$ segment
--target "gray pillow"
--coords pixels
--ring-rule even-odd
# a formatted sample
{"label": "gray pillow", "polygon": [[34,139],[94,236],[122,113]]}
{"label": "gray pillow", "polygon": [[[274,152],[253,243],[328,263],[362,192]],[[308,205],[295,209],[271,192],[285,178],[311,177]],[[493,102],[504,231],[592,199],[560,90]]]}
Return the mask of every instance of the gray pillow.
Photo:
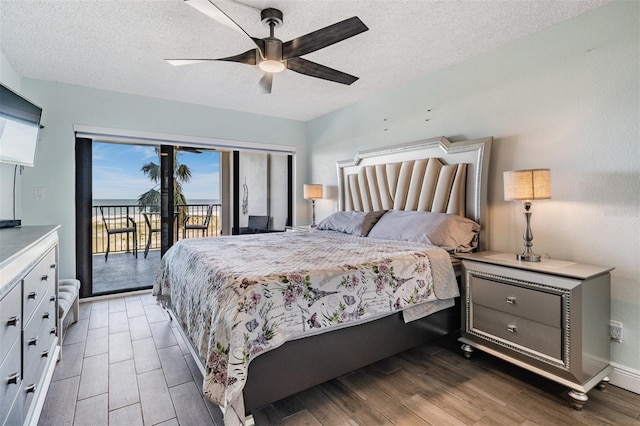
{"label": "gray pillow", "polygon": [[362,212],[352,211],[346,211],[342,212],[337,212],[322,220],[317,227],[318,230],[331,230],[345,233],[357,236],[366,236],[385,211]]}
{"label": "gray pillow", "polygon": [[382,216],[369,233],[367,237],[374,238],[420,242],[431,244],[441,247],[450,252],[466,252],[473,251],[477,246],[477,237],[480,227],[476,222],[461,216],[451,214],[427,212],[393,210]]}

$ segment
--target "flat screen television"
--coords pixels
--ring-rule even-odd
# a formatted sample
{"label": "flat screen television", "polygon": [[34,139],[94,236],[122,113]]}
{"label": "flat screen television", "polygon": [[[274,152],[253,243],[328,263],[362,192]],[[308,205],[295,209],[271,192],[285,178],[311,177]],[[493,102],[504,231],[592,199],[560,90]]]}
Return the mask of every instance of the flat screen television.
{"label": "flat screen television", "polygon": [[26,166],[34,166],[36,148],[41,119],[42,109],[0,83],[0,162]]}

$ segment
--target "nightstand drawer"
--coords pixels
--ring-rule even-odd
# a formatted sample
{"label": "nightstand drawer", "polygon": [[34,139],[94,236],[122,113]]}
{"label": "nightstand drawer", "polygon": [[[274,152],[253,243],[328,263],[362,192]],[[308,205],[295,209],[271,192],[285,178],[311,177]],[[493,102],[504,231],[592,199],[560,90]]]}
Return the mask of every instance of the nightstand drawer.
{"label": "nightstand drawer", "polygon": [[562,329],[528,319],[485,307],[480,305],[474,305],[473,308],[471,328],[475,331],[483,332],[488,334],[524,347],[528,350],[537,352],[559,360],[562,360]]}
{"label": "nightstand drawer", "polygon": [[562,328],[562,309],[561,305],[562,299],[560,295],[545,292],[491,280],[474,275],[471,279],[471,300],[474,305],[480,305],[520,317],[525,318],[557,328]]}

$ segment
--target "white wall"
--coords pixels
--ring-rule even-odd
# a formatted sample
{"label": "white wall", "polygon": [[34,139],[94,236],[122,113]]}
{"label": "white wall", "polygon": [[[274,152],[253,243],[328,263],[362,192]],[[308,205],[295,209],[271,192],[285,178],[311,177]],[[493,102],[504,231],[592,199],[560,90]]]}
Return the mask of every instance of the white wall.
{"label": "white wall", "polygon": [[[299,159],[306,159],[305,126],[302,122],[248,114],[188,104],[160,100],[57,83],[23,79],[20,93],[43,108],[41,139],[38,143],[35,168],[25,168],[22,178],[22,200],[21,204],[23,225],[44,224],[60,224],[60,277],[75,277],[75,184],[74,155],[75,143],[73,129],[74,124],[193,136],[296,146]],[[45,188],[45,200],[35,200],[33,194],[35,187]],[[7,184],[3,175],[1,187],[4,193]],[[304,174],[304,162],[297,170]]]}
{"label": "white wall", "polygon": [[[244,227],[248,226],[248,219],[249,215],[267,215],[268,182],[267,175],[267,154],[263,153],[248,152],[244,152],[240,154],[239,164],[240,168],[239,174],[242,187],[240,189],[240,203],[241,209],[239,217],[239,226]],[[242,205],[245,194],[245,187],[247,192],[247,213],[242,212]]]}
{"label": "white wall", "polygon": [[271,167],[269,180],[270,184],[270,205],[271,229],[278,230],[284,230],[288,219],[288,157],[280,154],[272,154],[270,157],[270,163]]}
{"label": "white wall", "polygon": [[524,222],[520,205],[503,201],[502,172],[513,169],[547,167],[552,171],[552,200],[534,205],[532,223],[535,251],[557,258],[616,267],[612,277],[612,319],[624,323],[624,341],[611,345],[613,361],[636,371],[640,378],[640,147],[639,2],[624,1],[611,4],[409,84],[312,121],[308,123],[309,156],[307,181],[328,184],[334,197],[317,201],[317,213],[320,220],[337,208],[335,161],[354,158],[356,151],[444,135],[453,141],[494,136],[489,184],[490,250],[521,252]]}

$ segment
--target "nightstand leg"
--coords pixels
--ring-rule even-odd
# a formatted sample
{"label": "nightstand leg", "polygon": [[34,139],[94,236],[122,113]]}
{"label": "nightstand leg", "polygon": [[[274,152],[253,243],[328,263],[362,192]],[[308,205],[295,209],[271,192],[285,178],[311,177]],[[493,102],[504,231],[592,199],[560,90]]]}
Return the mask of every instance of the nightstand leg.
{"label": "nightstand leg", "polygon": [[569,391],[569,396],[570,396],[572,400],[572,404],[573,408],[579,411],[581,411],[584,405],[588,400],[588,397],[586,393],[578,391],[573,390]]}
{"label": "nightstand leg", "polygon": [[474,348],[471,346],[467,344],[463,344],[461,347],[462,352],[463,350],[464,356],[468,359],[470,359],[473,352],[474,352]]}
{"label": "nightstand leg", "polygon": [[597,389],[601,391],[604,391],[606,387],[606,385],[610,382],[610,378],[607,376],[605,376],[602,380],[597,386]]}

